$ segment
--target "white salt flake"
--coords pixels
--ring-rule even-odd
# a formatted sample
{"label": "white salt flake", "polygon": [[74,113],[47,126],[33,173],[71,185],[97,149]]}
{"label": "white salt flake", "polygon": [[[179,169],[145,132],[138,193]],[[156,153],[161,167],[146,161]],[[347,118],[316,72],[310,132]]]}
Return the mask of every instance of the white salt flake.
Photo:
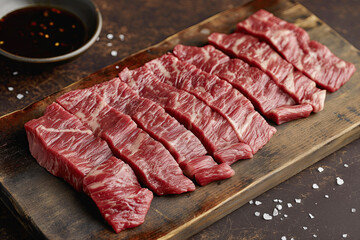
{"label": "white salt flake", "polygon": [[324,195],[325,198],[329,198],[329,195],[325,194],[327,195]]}
{"label": "white salt flake", "polygon": [[119,69],[119,66],[115,66],[116,69]]}
{"label": "white salt flake", "polygon": [[354,209],[353,207],[351,210],[352,213],[355,213],[356,211],[355,207]]}
{"label": "white salt flake", "polygon": [[320,167],[318,168],[318,172],[323,172],[324,170],[324,168]]}
{"label": "white salt flake", "polygon": [[29,94],[29,91],[26,90],[25,93],[28,94]]}
{"label": "white salt flake", "polygon": [[282,201],[283,200],[279,199],[279,203],[282,203]]}
{"label": "white salt flake", "polygon": [[262,202],[260,201],[255,201],[255,205],[257,205],[257,206],[262,204]]}
{"label": "white salt flake", "polygon": [[10,91],[13,91],[15,89],[12,87],[8,87],[9,92]]}
{"label": "white salt flake", "polygon": [[290,208],[294,206],[290,203],[287,203],[288,208]]}
{"label": "white salt flake", "polygon": [[277,206],[276,204],[276,207],[279,211],[282,210],[282,205],[278,204]]}
{"label": "white salt flake", "polygon": [[319,189],[319,188],[318,184],[314,183],[312,186],[313,189]]}
{"label": "white salt flake", "polygon": [[200,30],[200,34],[201,33],[205,35],[209,35],[210,34],[210,30],[206,28],[204,28]]}
{"label": "white salt flake", "polygon": [[314,236],[312,237],[317,238],[317,235],[315,234],[312,235]]}
{"label": "white salt flake", "polygon": [[11,74],[15,76],[19,74],[17,73],[19,72],[15,71]]}
{"label": "white salt flake", "polygon": [[287,218],[289,216],[286,214],[284,214],[284,217]]}
{"label": "white salt flake", "polygon": [[110,41],[108,44],[107,42],[107,46],[111,47],[112,45],[112,43]]}
{"label": "white salt flake", "polygon": [[296,199],[295,197],[295,202],[297,203],[301,203],[301,199]]}
{"label": "white salt flake", "polygon": [[124,41],[125,37],[125,35],[123,34],[119,34],[119,37],[121,41]]}
{"label": "white salt flake", "polygon": [[273,215],[274,216],[278,216],[279,212],[277,208],[274,208],[272,216]]}
{"label": "white salt flake", "polygon": [[286,236],[282,236],[281,239],[282,240],[287,240]]}
{"label": "white salt flake", "polygon": [[303,225],[303,229],[306,230],[308,229],[308,227],[304,226]]}
{"label": "white salt flake", "polygon": [[258,217],[259,215],[260,217],[260,212],[255,212],[254,215]]}
{"label": "white salt flake", "polygon": [[20,94],[16,94],[18,95],[16,96],[19,100],[23,98],[24,96],[25,95],[18,93]]}
{"label": "white salt flake", "polygon": [[252,199],[251,201],[250,199],[249,204],[253,204],[254,203]]}
{"label": "white salt flake", "polygon": [[345,166],[346,168],[350,166],[348,164],[344,164],[344,168]]}
{"label": "white salt flake", "polygon": [[272,220],[272,216],[270,214],[266,213],[263,214],[263,219],[268,221],[271,220]]}
{"label": "white salt flake", "polygon": [[279,199],[274,199],[273,202],[277,202],[275,203],[279,202]]}
{"label": "white salt flake", "polygon": [[338,185],[343,185],[344,184],[344,180],[342,178],[338,177],[337,176],[336,181]]}
{"label": "white salt flake", "polygon": [[343,239],[344,238],[347,238],[348,234],[342,234]]}
{"label": "white salt flake", "polygon": [[315,218],[311,213],[309,213],[309,217],[312,219]]}
{"label": "white salt flake", "polygon": [[118,53],[116,50],[112,50],[111,52],[111,56],[116,57]]}
{"label": "white salt flake", "polygon": [[107,33],[107,38],[110,40],[114,38],[114,35],[110,33],[108,35]]}

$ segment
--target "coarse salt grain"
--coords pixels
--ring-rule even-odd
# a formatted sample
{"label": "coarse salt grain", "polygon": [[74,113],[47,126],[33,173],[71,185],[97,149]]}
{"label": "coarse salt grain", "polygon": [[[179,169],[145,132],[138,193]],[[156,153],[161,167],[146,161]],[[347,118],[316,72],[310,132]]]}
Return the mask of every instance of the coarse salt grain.
{"label": "coarse salt grain", "polygon": [[117,66],[115,66],[116,69],[120,69],[119,68],[118,64]]}
{"label": "coarse salt grain", "polygon": [[343,239],[344,238],[347,238],[348,234],[342,234]]}
{"label": "coarse salt grain", "polygon": [[273,215],[274,216],[278,216],[279,212],[277,208],[274,208],[272,216]]}
{"label": "coarse salt grain", "polygon": [[337,176],[336,181],[338,185],[343,185],[344,184],[344,180],[342,178],[338,177]]}
{"label": "coarse salt grain", "polygon": [[296,204],[297,203],[301,203],[301,199],[295,199]]}
{"label": "coarse salt grain", "polygon": [[107,33],[107,38],[110,40],[114,38],[114,35],[110,33],[108,35]]}
{"label": "coarse salt grain", "polygon": [[108,44],[107,42],[107,46],[111,47],[112,45],[113,44],[109,42]]}
{"label": "coarse salt grain", "polygon": [[319,187],[315,182],[312,186],[313,189],[319,189]]}
{"label": "coarse salt grain", "polygon": [[329,198],[329,195],[325,194],[327,195],[324,195],[325,198]]}
{"label": "coarse salt grain", "polygon": [[116,57],[118,53],[117,52],[116,50],[112,50],[111,52],[111,56]]}
{"label": "coarse salt grain", "polygon": [[253,200],[251,200],[250,199],[249,204],[253,204]]}
{"label": "coarse salt grain", "polygon": [[278,199],[274,199],[273,202],[278,202],[279,200]]}
{"label": "coarse salt grain", "polygon": [[309,217],[312,219],[315,217],[310,213],[309,212]]}
{"label": "coarse salt grain", "polygon": [[289,216],[286,214],[284,214],[284,217],[287,218]]}
{"label": "coarse salt grain", "polygon": [[119,34],[119,37],[121,41],[124,41],[125,37],[125,35],[123,34]]}
{"label": "coarse salt grain", "polygon": [[282,236],[281,239],[282,240],[286,240],[287,239],[286,236]]}
{"label": "coarse salt grain", "polygon": [[260,201],[255,201],[255,205],[257,205],[257,206],[262,204],[262,202]]}
{"label": "coarse salt grain", "polygon": [[20,94],[16,94],[18,95],[16,96],[19,100],[23,98],[24,96],[25,95],[18,93]]}
{"label": "coarse salt grain", "polygon": [[290,203],[287,203],[288,208],[290,208],[294,206]]}
{"label": "coarse salt grain", "polygon": [[282,210],[282,205],[278,204],[277,206],[276,204],[276,207],[279,211]]}
{"label": "coarse salt grain", "polygon": [[312,235],[314,236],[312,237],[317,238],[317,235],[315,234]]}
{"label": "coarse salt grain", "polygon": [[344,164],[344,168],[345,166],[346,168],[350,166],[348,164]]}
{"label": "coarse salt grain", "polygon": [[306,230],[308,229],[308,227],[304,226],[303,225],[303,229]]}
{"label": "coarse salt grain", "polygon": [[353,207],[351,210],[352,213],[355,213],[356,211],[355,207],[354,209]]}
{"label": "coarse salt grain", "polygon": [[28,94],[29,94],[29,91],[26,90],[25,93]]}
{"label": "coarse salt grain", "polygon": [[254,215],[258,217],[259,215],[260,217],[260,212],[255,212]]}
{"label": "coarse salt grain", "polygon": [[10,91],[13,91],[15,89],[12,87],[8,87],[9,92]]}
{"label": "coarse salt grain", "polygon": [[15,71],[11,74],[15,76],[19,74],[17,73],[19,72]]}
{"label": "coarse salt grain", "polygon": [[324,170],[324,168],[320,167],[318,168],[318,172],[323,172]]}
{"label": "coarse salt grain", "polygon": [[263,219],[268,221],[271,220],[272,220],[272,216],[270,214],[266,213],[263,214]]}

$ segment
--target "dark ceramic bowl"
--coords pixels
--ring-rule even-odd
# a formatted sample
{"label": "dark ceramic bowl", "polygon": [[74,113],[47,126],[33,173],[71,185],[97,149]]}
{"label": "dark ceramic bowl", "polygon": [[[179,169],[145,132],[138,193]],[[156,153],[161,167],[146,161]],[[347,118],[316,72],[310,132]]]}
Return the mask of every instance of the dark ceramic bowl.
{"label": "dark ceramic bowl", "polygon": [[2,49],[0,49],[0,54],[9,58],[16,61],[32,63],[51,63],[63,61],[71,59],[81,54],[87,50],[96,40],[100,33],[102,25],[102,20],[100,12],[96,5],[90,0],[0,0],[0,18],[16,10],[27,7],[36,6],[52,7],[67,10],[75,15],[80,18],[84,24],[87,32],[87,37],[83,45],[79,48],[73,51],[63,55],[53,57],[43,58],[37,58],[25,57],[13,54]]}

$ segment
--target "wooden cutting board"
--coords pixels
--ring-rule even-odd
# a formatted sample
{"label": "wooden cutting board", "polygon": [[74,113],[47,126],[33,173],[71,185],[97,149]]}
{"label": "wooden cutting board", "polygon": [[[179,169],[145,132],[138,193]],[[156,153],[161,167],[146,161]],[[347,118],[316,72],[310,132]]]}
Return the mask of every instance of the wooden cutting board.
{"label": "wooden cutting board", "polygon": [[[126,58],[91,75],[53,95],[26,108],[0,118],[0,198],[17,217],[35,238],[62,239],[146,239],[167,238],[184,239],[192,235],[269,189],[292,176],[360,136],[360,52],[314,15],[301,5],[287,1],[255,1],[243,6],[227,10],[172,36],[160,43]],[[236,24],[260,8],[265,8],[281,18],[305,28],[312,38],[328,46],[337,56],[355,64],[358,70],[349,82],[338,91],[327,95],[324,110],[307,118],[277,126],[278,131],[268,144],[255,155],[253,159],[238,162],[232,165],[237,174],[230,179],[213,183],[203,187],[198,187],[195,192],[174,196],[155,197],[144,224],[136,228],[127,230],[117,234],[104,222],[96,207],[88,197],[75,191],[59,178],[54,177],[39,166],[30,154],[23,124],[31,119],[41,116],[46,107],[58,96],[69,90],[91,86],[115,77],[118,71],[124,67],[134,68],[171,50],[178,43],[189,45],[204,45],[208,34],[215,31],[229,33],[234,30]]]}

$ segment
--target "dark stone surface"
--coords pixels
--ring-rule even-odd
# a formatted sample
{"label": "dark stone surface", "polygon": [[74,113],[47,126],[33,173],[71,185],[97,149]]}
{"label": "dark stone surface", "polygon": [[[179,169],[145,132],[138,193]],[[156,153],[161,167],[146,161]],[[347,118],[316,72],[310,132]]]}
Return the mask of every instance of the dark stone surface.
{"label": "dark stone surface", "polygon": [[[280,239],[284,236],[288,239],[316,239],[314,233],[318,239],[358,239],[360,235],[360,204],[358,200],[360,196],[358,188],[360,181],[358,170],[360,166],[360,140],[357,140],[285,182],[253,200],[262,201],[261,205],[249,204],[245,205],[191,238],[193,239]],[[156,43],[177,32],[221,11],[248,2],[243,0],[202,1],[163,1],[159,0],[145,1],[125,1],[95,0],[100,9],[103,16],[104,24],[100,39],[85,53],[72,61],[55,65],[43,66],[25,65],[12,62],[0,56],[0,116],[24,107],[47,96],[76,81],[120,59]],[[356,0],[337,1],[333,0],[298,0],[305,6],[332,27],[356,47],[360,49],[360,2]],[[21,225],[0,202],[0,239],[31,239]],[[274,207],[278,204],[282,205],[279,215],[266,222],[262,217],[263,213],[273,214]],[[336,182],[336,177],[344,178],[344,184],[339,186]],[[110,40],[106,36],[110,33],[114,35],[114,39]],[[117,56],[111,56],[111,50],[117,50]],[[254,212],[261,212],[261,217],[255,217]],[[22,94],[24,98],[18,99],[16,94]],[[276,203],[273,199],[280,199],[283,203]],[[314,182],[318,185],[319,189],[313,189]],[[296,203],[294,198],[301,199],[301,203]],[[123,42],[119,37],[120,33],[124,35]],[[325,170],[320,173],[317,167],[321,167]],[[289,208],[286,203],[291,203],[293,207]],[[357,212],[350,212],[353,207]],[[309,212],[315,217],[310,218]]]}

